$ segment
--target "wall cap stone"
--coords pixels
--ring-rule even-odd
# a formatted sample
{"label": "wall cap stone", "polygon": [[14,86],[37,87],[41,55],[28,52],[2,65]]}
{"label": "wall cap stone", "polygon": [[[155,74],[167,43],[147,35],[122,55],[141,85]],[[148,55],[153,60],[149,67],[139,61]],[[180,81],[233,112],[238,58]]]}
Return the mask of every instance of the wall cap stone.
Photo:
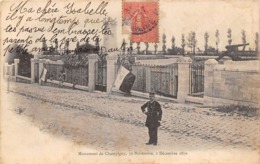
{"label": "wall cap stone", "polygon": [[96,54],[89,54],[88,57],[88,59],[98,59],[98,55]]}
{"label": "wall cap stone", "polygon": [[205,65],[215,65],[219,63],[214,59],[209,59],[205,61]]}
{"label": "wall cap stone", "polygon": [[31,58],[30,61],[32,62],[36,62],[38,60],[35,58]]}
{"label": "wall cap stone", "polygon": [[63,64],[65,63],[61,60],[57,60],[57,62],[55,63],[59,64]]}
{"label": "wall cap stone", "polygon": [[16,63],[19,63],[20,60],[18,59],[14,59],[15,64]]}
{"label": "wall cap stone", "polygon": [[44,63],[45,61],[45,59],[39,59],[39,63]]}
{"label": "wall cap stone", "polygon": [[189,57],[179,57],[176,62],[179,63],[185,63],[189,64],[192,63],[192,59]]}
{"label": "wall cap stone", "polygon": [[119,54],[114,52],[109,52],[107,56],[106,57],[107,60],[117,60]]}

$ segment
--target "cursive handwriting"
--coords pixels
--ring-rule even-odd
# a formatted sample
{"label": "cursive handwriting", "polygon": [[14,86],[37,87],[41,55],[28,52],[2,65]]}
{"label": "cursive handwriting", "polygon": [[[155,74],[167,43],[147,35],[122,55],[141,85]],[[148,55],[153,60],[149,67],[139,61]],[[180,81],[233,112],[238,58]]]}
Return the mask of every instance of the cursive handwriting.
{"label": "cursive handwriting", "polygon": [[[102,35],[110,36],[117,31],[110,31],[113,29],[110,25],[116,25],[116,18],[111,18],[107,9],[109,4],[110,3],[105,1],[101,2],[91,2],[85,1],[77,5],[77,1],[71,2],[64,2],[51,0],[47,0],[43,3],[37,4],[37,8],[30,0],[21,0],[17,2],[13,1],[7,8],[8,11],[3,14],[6,21],[3,27],[3,31],[5,34],[3,39],[1,39],[4,51],[4,55],[8,52],[22,52],[21,49],[27,52],[33,52],[38,53],[45,50],[46,47],[52,47],[55,42],[55,48],[62,49],[70,43],[73,45],[82,43],[97,44],[101,43]],[[102,51],[105,52],[121,51],[121,49],[115,48],[108,49],[102,46]],[[19,47],[13,48],[13,44],[17,44]]]}
{"label": "cursive handwriting", "polygon": [[107,16],[107,12],[106,9],[105,9],[108,4],[108,2],[104,2],[104,0],[96,9],[90,8],[91,4],[91,2],[90,2],[86,5],[84,9],[82,8],[75,9],[74,5],[74,1],[73,3],[70,3],[63,8],[67,9],[66,12],[67,14],[71,14],[82,13],[89,15],[94,15],[94,14],[98,15],[102,15]]}

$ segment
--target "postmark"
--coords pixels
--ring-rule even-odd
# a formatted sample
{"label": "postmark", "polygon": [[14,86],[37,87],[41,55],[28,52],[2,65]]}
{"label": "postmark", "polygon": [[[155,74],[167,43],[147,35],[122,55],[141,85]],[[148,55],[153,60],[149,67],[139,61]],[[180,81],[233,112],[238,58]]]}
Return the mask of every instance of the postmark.
{"label": "postmark", "polygon": [[158,1],[156,0],[154,1],[123,1],[123,7],[122,28],[123,34],[129,34],[132,41],[135,42],[158,42],[158,11]]}

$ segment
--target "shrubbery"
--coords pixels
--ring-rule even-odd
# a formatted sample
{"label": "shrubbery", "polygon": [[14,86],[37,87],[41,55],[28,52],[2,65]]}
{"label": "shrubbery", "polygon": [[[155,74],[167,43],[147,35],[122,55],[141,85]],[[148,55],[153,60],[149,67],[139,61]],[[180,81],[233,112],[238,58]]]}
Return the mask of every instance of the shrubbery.
{"label": "shrubbery", "polygon": [[250,117],[257,117],[259,113],[259,108],[254,107],[250,106],[242,105],[226,105],[222,106],[219,106],[213,107],[213,109],[219,112],[227,113],[232,114],[236,114],[245,116]]}

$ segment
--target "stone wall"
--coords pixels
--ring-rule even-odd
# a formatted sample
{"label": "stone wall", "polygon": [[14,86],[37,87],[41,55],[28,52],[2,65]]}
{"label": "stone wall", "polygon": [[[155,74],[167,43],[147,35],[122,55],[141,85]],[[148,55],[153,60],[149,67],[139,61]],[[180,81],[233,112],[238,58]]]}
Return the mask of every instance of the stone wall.
{"label": "stone wall", "polygon": [[236,62],[232,61],[228,61],[223,64],[219,64],[213,59],[209,59],[211,60],[206,61],[205,75],[204,98],[204,105],[217,105],[232,104],[251,105],[255,106],[259,104],[260,83],[259,76],[259,61],[240,61]]}

